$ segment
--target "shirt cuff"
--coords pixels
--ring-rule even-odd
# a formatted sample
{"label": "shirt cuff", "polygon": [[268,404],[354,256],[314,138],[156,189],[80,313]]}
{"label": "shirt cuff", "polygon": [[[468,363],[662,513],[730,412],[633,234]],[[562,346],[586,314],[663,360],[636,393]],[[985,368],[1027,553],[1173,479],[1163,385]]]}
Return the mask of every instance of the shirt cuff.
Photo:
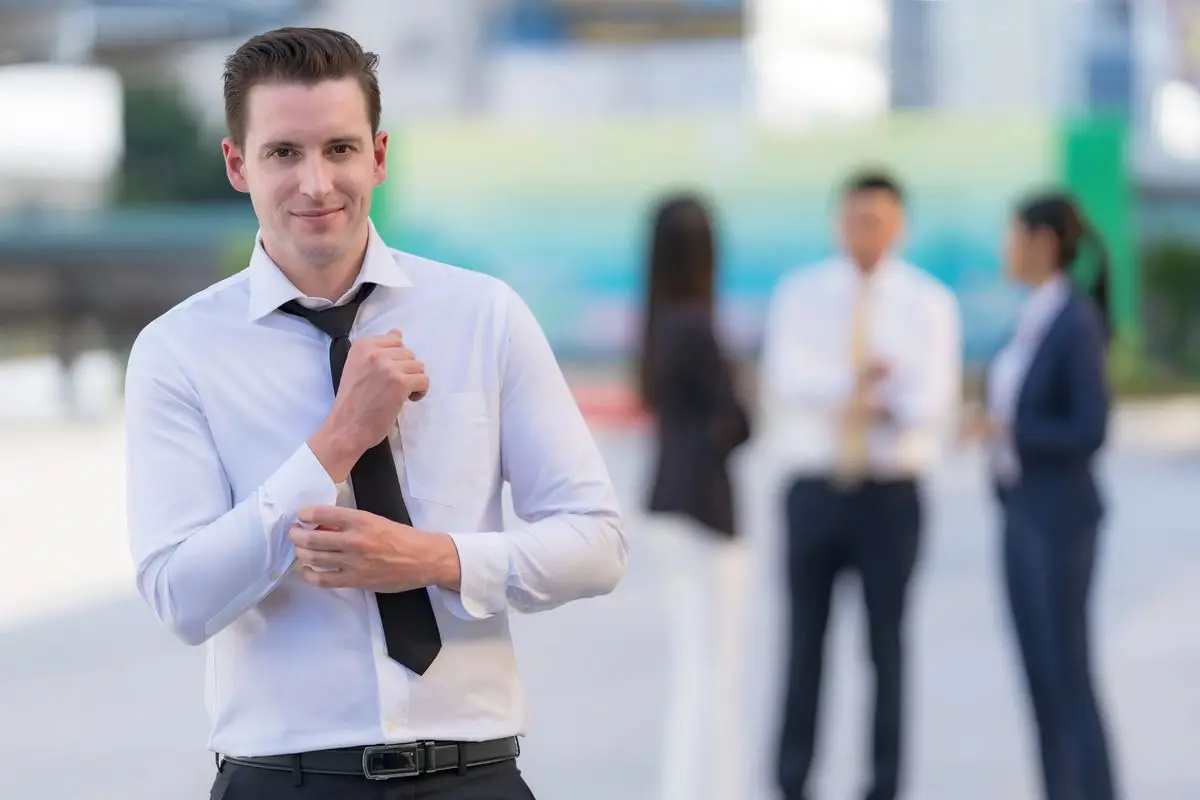
{"label": "shirt cuff", "polygon": [[336,505],[337,491],[335,484],[306,442],[261,486],[259,498],[259,512],[263,529],[266,534],[270,551],[269,563],[278,564],[284,559],[290,561],[292,549],[287,533],[300,509],[310,505]]}
{"label": "shirt cuff", "polygon": [[461,591],[457,593],[443,588],[440,592],[448,609],[457,617],[467,620],[482,620],[503,612],[507,607],[507,586],[509,565],[508,544],[500,533],[449,534],[457,549],[460,563],[461,577]]}

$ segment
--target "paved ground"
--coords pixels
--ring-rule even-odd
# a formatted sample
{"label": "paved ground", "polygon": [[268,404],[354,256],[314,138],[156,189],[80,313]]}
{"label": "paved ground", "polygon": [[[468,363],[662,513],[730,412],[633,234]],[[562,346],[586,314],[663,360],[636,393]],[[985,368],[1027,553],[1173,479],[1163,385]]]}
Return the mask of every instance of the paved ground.
{"label": "paved ground", "polygon": [[[5,560],[0,602],[0,798],[18,800],[157,800],[205,796],[213,765],[204,748],[206,721],[202,705],[202,650],[186,648],[159,629],[132,592],[123,534],[121,429],[117,423],[71,425],[35,416],[0,424],[0,484],[6,488]],[[1137,447],[1119,447],[1106,464],[1114,506],[1099,583],[1098,630],[1103,677],[1127,797],[1139,800],[1195,800],[1200,794],[1200,534],[1195,496],[1200,483],[1200,458]],[[930,488],[932,515],[914,606],[910,797],[926,800],[1020,800],[1034,797],[1032,751],[1002,608],[990,507],[976,454],[956,453]],[[663,628],[654,564],[636,553],[625,581],[613,596],[516,621],[516,630],[534,718],[522,766],[539,797],[596,800],[655,798],[655,751],[665,682]],[[765,778],[776,720],[780,609],[773,510],[763,466],[749,451],[739,466],[746,491],[746,523],[755,553],[746,742],[726,742],[728,758],[746,758],[754,781],[746,798],[773,798]],[[861,622],[854,586],[848,586],[836,620],[825,721],[829,736],[819,762],[821,798],[854,799],[865,741]],[[629,507],[635,508],[645,466],[644,441],[616,434],[601,437],[619,488]]]}

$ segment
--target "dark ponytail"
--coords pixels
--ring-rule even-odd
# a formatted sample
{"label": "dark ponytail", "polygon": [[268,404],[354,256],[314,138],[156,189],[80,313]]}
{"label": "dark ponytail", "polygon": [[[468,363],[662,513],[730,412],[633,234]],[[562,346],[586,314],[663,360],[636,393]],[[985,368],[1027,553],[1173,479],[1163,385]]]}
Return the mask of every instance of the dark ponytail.
{"label": "dark ponytail", "polygon": [[1078,266],[1083,249],[1090,250],[1095,260],[1096,269],[1089,293],[1101,313],[1107,332],[1111,333],[1112,317],[1110,290],[1110,258],[1103,238],[1088,221],[1076,202],[1068,195],[1060,193],[1049,193],[1036,196],[1026,201],[1018,208],[1017,217],[1029,232],[1045,229],[1053,233],[1058,243],[1058,267],[1076,280],[1080,279]]}
{"label": "dark ponytail", "polygon": [[659,317],[668,304],[687,303],[703,307],[709,315],[713,315],[715,264],[715,235],[711,211],[705,200],[697,195],[681,192],[662,199],[654,210],[646,275],[646,291],[642,324],[641,348],[638,355],[637,376],[640,399],[647,410],[655,410],[657,402],[654,392],[653,370],[656,357],[655,327]]}
{"label": "dark ponytail", "polygon": [[1101,312],[1107,333],[1111,335],[1113,312],[1110,295],[1110,284],[1111,264],[1108,249],[1102,237],[1094,227],[1089,224],[1085,230],[1085,237],[1094,255],[1096,262],[1096,274],[1090,292],[1091,297]]}

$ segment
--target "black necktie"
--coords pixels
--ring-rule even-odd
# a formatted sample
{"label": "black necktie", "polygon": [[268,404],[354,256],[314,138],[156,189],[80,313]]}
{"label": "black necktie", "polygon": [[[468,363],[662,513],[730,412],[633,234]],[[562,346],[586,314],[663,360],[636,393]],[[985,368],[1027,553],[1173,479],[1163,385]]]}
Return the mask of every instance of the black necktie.
{"label": "black necktie", "polygon": [[[441,650],[441,638],[427,588],[421,588],[397,593],[376,595],[389,657],[422,676]],[[389,443],[386,437],[382,442],[368,449],[353,466],[350,477],[358,509],[410,526],[411,518],[405,504]],[[304,318],[331,337],[329,356],[333,386],[336,394],[351,346],[349,336],[360,305],[376,286],[368,283],[364,285],[348,303],[319,310],[308,309],[294,300],[284,304],[279,310]]]}

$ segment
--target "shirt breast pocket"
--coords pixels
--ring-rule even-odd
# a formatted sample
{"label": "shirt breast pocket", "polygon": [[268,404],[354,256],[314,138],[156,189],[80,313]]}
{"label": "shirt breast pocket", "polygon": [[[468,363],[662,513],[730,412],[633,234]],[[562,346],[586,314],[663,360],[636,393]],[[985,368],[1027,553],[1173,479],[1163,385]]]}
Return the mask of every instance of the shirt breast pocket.
{"label": "shirt breast pocket", "polygon": [[492,478],[497,469],[491,422],[485,396],[475,391],[440,395],[432,394],[417,402],[406,404],[399,419],[400,437],[405,466],[405,481],[410,495],[416,499],[448,506],[456,506],[471,502],[490,490]]}

